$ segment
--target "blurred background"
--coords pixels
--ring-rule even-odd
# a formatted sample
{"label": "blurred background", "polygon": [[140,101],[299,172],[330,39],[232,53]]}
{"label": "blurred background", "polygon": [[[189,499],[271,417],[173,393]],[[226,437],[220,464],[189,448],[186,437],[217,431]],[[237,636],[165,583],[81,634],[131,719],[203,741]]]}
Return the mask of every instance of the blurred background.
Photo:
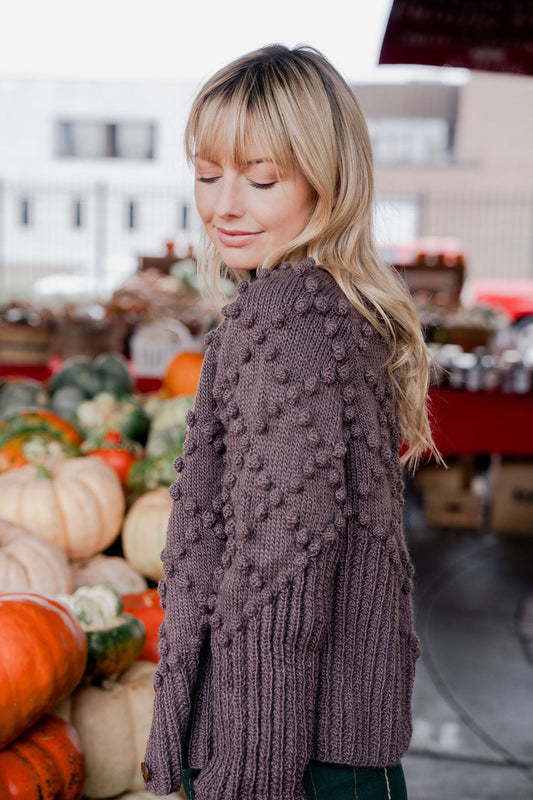
{"label": "blurred background", "polygon": [[[414,596],[422,649],[415,685],[413,742],[405,761],[411,800],[532,798],[533,590],[533,3],[529,0],[447,0],[331,0],[326,5],[304,6],[273,0],[261,10],[245,2],[186,4],[165,0],[94,0],[89,6],[58,0],[26,0],[0,9],[0,418],[38,402],[80,425],[80,402],[92,402],[105,385],[102,369],[125,370],[136,406],[143,406],[158,440],[145,432],[128,456],[151,471],[122,477],[128,501],[173,481],[172,460],[180,453],[207,334],[221,318],[199,289],[195,258],[200,226],[194,206],[192,175],[183,157],[183,129],[193,96],[202,82],[227,61],[267,43],[309,44],[321,50],[344,74],[365,111],[374,150],[376,183],[375,230],[382,257],[403,275],[416,304],[431,366],[430,408],[434,437],[449,469],[425,463],[406,482],[405,532],[419,577]],[[156,572],[145,572],[153,591],[161,564],[155,543]],[[87,370],[111,352],[113,361],[99,362],[88,389]],[[0,472],[9,471],[4,452],[0,446]]]}

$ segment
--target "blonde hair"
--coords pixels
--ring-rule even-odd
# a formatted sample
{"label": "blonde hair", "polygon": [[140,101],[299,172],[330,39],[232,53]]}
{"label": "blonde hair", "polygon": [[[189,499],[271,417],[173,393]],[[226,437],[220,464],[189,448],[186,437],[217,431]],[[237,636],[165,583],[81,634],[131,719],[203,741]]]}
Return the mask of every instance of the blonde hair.
{"label": "blonde hair", "polygon": [[[401,457],[401,464],[415,473],[423,453],[432,454],[440,464],[445,464],[433,440],[429,421],[428,392],[430,381],[429,355],[414,304],[406,285],[393,266],[386,265],[377,254],[372,232],[374,193],[372,149],[366,123],[353,91],[329,61],[315,49],[304,45],[291,50],[281,45],[271,45],[241,57],[216,73],[201,89],[192,106],[184,137],[188,159],[192,164],[196,155],[214,161],[222,151],[238,166],[245,165],[247,144],[258,139],[281,174],[290,174],[296,165],[312,187],[315,203],[307,225],[295,239],[271,253],[257,269],[268,269],[283,261],[294,263],[311,256],[318,266],[329,271],[347,298],[389,343],[388,372],[397,391],[398,419],[407,448]],[[219,288],[220,278],[229,278],[234,284],[243,274],[226,266],[204,233],[198,271],[201,285],[220,307],[228,299]]]}

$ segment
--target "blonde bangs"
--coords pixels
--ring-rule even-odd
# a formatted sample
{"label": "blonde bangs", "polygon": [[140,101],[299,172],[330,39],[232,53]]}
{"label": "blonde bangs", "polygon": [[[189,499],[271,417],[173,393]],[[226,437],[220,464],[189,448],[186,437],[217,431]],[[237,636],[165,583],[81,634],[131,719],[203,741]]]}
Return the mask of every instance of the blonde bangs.
{"label": "blonde bangs", "polygon": [[248,163],[250,148],[255,148],[258,157],[272,160],[280,177],[291,175],[296,166],[294,153],[275,104],[266,102],[264,97],[257,102],[247,94],[238,91],[231,98],[231,102],[222,94],[213,94],[206,97],[200,107],[191,113],[185,135],[186,154],[189,161],[193,165],[195,157],[218,163],[222,160],[226,159],[239,169],[244,169]]}

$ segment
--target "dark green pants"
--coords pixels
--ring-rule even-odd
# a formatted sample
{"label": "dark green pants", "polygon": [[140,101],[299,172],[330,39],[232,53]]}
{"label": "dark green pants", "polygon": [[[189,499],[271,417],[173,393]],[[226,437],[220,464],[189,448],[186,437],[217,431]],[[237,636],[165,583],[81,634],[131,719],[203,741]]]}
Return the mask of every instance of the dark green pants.
{"label": "dark green pants", "polygon": [[[311,761],[304,774],[303,785],[309,800],[359,800],[408,800],[403,770],[401,764],[385,768],[357,768]],[[199,769],[183,769],[183,786],[189,800],[194,800],[194,792],[193,783],[200,773]]]}

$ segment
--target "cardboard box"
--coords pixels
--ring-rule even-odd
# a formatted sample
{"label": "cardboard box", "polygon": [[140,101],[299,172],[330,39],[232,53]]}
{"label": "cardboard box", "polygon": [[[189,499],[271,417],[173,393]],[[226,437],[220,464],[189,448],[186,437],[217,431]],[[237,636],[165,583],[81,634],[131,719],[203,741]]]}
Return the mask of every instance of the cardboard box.
{"label": "cardboard box", "polygon": [[467,490],[443,490],[435,488],[429,488],[424,491],[423,498],[425,521],[428,526],[439,527],[446,527],[462,529],[477,529],[481,526],[483,514],[483,498]]}
{"label": "cardboard box", "polygon": [[441,491],[458,492],[467,490],[474,475],[474,469],[473,458],[466,458],[460,459],[445,459],[449,468],[434,464],[426,465],[419,467],[413,479],[414,485],[421,490],[437,489]]}
{"label": "cardboard box", "polygon": [[491,500],[489,520],[490,528],[494,531],[504,533],[518,533],[533,536],[533,461],[503,459],[498,455],[492,456],[489,476],[491,489]]}

